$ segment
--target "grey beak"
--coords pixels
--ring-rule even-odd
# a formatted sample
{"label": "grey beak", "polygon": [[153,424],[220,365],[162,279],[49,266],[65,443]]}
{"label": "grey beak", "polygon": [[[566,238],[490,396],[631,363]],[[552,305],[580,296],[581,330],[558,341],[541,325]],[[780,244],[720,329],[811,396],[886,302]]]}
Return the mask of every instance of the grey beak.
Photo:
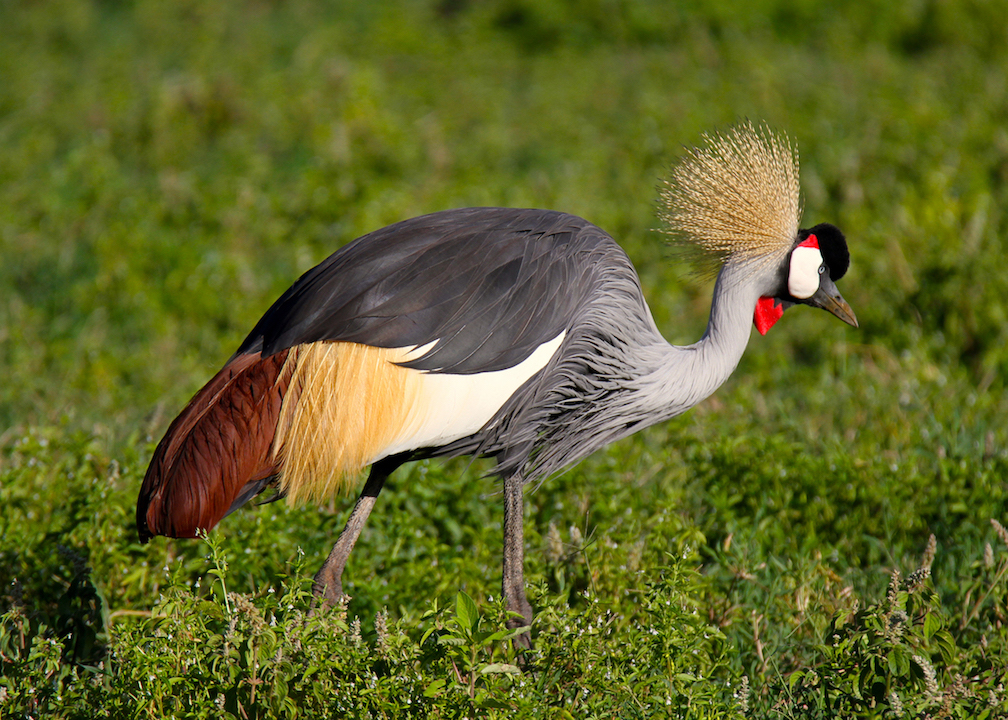
{"label": "grey beak", "polygon": [[804,302],[812,306],[826,310],[848,324],[856,328],[858,327],[858,322],[854,313],[850,306],[844,299],[829,276],[824,276],[821,281],[819,290]]}

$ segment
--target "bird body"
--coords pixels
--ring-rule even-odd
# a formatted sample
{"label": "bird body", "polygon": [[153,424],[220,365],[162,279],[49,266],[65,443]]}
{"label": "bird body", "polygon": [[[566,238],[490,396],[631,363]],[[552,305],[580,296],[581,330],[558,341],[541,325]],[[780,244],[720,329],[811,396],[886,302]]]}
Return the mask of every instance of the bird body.
{"label": "bird body", "polygon": [[[191,405],[180,417],[201,412],[211,400],[216,411],[237,403],[232,416],[244,423],[251,414],[243,388],[255,385],[265,426],[276,428],[268,443],[228,442],[220,449],[233,459],[246,452],[255,455],[247,482],[254,484],[277,475],[280,490],[293,500],[317,499],[346,488],[360,470],[383,458],[407,452],[423,456],[471,454],[501,455],[529,476],[533,451],[553,471],[584,456],[607,440],[581,432],[563,442],[572,420],[593,415],[601,398],[627,393],[626,343],[651,345],[660,341],[630,259],[607,234],[581,218],[553,211],[478,208],[442,212],[401,222],[356,240],[304,275],[264,316],[217,376],[229,376],[239,367],[246,379]],[[247,499],[244,486],[234,482],[221,501],[222,483],[212,481],[222,456],[213,450],[171,459],[167,442],[155,453],[148,479],[173,478],[157,486],[139,523],[153,534],[164,534],[167,519],[173,535],[194,536],[197,530],[213,527],[239,496]],[[221,434],[221,418],[206,424],[207,440],[194,433],[186,443],[211,446]],[[386,259],[367,272],[372,256]],[[594,358],[595,368],[579,367]]]}
{"label": "bird body", "polygon": [[342,568],[387,475],[408,459],[469,454],[495,457],[505,496],[504,592],[510,607],[530,622],[521,569],[521,488],[529,481],[542,480],[606,444],[687,410],[711,394],[735,369],[747,344],[753,321],[763,334],[792,303],[820,306],[856,326],[856,319],[832,283],[847,269],[844,237],[831,225],[798,231],[797,170],[794,155],[774,137],[746,125],[687,157],[664,191],[670,230],[719,260],[709,326],[699,342],[682,348],[668,344],[657,330],[630,259],[607,233],[581,218],[555,211],[493,208],[450,210],[403,221],[358,238],[303,275],[261,318],[235,354],[175,420],[154,453],[138,499],[137,522],[142,541],[156,534],[192,538],[272,484],[292,501],[318,500],[348,489],[359,471],[371,465],[370,477],[344,531],[316,579],[316,591],[330,602],[340,596]]}

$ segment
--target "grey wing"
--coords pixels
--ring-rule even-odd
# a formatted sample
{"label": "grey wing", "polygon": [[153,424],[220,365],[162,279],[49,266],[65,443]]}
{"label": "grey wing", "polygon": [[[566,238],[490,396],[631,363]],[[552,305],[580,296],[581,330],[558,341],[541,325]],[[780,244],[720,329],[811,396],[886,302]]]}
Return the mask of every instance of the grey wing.
{"label": "grey wing", "polygon": [[353,241],[304,275],[273,304],[246,339],[237,353],[261,351],[264,357],[302,343],[321,341],[348,341],[379,347],[434,346],[407,366],[422,370],[467,374],[510,368],[528,357],[538,346],[562,333],[586,295],[584,263],[596,244],[615,244],[609,236],[579,217],[550,211],[491,208],[474,208],[436,213],[391,225]]}
{"label": "grey wing", "polygon": [[[572,314],[562,344],[550,362],[515,391],[493,417],[478,433],[437,449],[436,455],[470,454],[497,456],[497,474],[543,479],[608,443],[632,433],[652,416],[635,401],[634,379],[649,366],[649,358],[659,358],[647,349],[667,345],[659,333],[642,294],[639,279],[625,252],[603,234],[590,244],[590,258],[576,264],[578,275],[570,284],[587,292]],[[582,232],[586,238],[602,231],[590,226]]]}

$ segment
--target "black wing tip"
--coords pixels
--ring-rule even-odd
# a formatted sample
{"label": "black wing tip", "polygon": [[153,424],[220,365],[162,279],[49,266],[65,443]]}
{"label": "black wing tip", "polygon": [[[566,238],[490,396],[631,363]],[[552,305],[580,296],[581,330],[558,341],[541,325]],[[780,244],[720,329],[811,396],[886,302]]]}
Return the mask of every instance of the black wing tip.
{"label": "black wing tip", "polygon": [[154,533],[151,532],[145,520],[141,520],[138,516],[137,525],[137,531],[138,539],[141,545],[146,545],[154,537]]}
{"label": "black wing tip", "polygon": [[136,518],[137,533],[140,544],[145,545],[154,537],[154,533],[150,529],[147,520],[147,512],[149,504],[149,497],[142,491],[137,503]]}

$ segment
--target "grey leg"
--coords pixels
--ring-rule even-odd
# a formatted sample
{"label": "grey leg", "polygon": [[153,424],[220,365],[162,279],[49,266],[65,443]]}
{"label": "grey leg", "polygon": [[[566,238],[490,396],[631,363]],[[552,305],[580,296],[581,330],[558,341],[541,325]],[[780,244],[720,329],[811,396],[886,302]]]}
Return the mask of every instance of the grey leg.
{"label": "grey leg", "polygon": [[[534,614],[525,594],[523,571],[523,482],[520,476],[504,477],[504,536],[503,559],[503,592],[508,610],[519,615],[508,620],[508,626],[514,628],[530,625]],[[515,639],[515,646],[526,649],[531,646],[530,636],[526,633]]]}
{"label": "grey leg", "polygon": [[313,586],[313,594],[320,600],[323,607],[333,607],[343,595],[341,577],[349,556],[373,507],[385,481],[399,463],[390,465],[380,461],[372,466],[367,481],[343,530],[324,564],[314,577]]}

